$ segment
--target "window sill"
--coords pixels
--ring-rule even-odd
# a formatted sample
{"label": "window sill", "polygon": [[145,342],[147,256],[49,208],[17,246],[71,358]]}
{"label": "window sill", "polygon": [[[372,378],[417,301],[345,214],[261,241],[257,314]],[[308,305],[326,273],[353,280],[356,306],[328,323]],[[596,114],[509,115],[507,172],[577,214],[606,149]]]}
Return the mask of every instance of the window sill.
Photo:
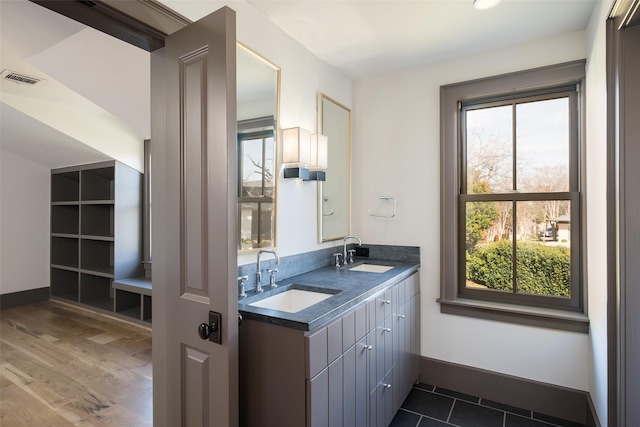
{"label": "window sill", "polygon": [[559,310],[520,306],[500,303],[463,299],[449,300],[438,298],[441,313],[451,314],[484,319],[566,331],[584,333],[589,333],[589,320],[586,314]]}

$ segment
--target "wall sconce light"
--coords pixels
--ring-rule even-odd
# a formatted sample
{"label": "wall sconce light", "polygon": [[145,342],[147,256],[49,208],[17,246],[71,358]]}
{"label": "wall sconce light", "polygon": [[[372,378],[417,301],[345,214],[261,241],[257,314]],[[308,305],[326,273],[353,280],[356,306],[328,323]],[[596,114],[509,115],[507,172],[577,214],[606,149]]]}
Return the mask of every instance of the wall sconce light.
{"label": "wall sconce light", "polygon": [[326,174],[325,170],[328,165],[328,137],[321,134],[313,134],[311,137],[311,167],[308,181],[309,180],[322,181],[326,181]]}
{"label": "wall sconce light", "polygon": [[282,133],[283,139],[283,152],[284,178],[300,178],[304,180],[309,180],[309,171],[308,167],[311,163],[311,136],[310,131],[299,127],[283,129]]}

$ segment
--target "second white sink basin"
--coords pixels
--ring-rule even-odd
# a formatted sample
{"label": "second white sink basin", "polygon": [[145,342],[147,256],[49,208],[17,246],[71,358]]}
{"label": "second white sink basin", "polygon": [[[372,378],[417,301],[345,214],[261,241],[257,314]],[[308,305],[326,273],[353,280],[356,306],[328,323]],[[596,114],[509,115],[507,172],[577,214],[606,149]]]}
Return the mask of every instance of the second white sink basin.
{"label": "second white sink basin", "polygon": [[395,267],[391,266],[387,266],[374,264],[360,264],[360,265],[353,267],[348,270],[352,271],[356,271],[374,273],[383,273]]}
{"label": "second white sink basin", "polygon": [[334,295],[332,294],[296,289],[291,289],[250,304],[252,306],[287,312],[294,313],[301,311]]}

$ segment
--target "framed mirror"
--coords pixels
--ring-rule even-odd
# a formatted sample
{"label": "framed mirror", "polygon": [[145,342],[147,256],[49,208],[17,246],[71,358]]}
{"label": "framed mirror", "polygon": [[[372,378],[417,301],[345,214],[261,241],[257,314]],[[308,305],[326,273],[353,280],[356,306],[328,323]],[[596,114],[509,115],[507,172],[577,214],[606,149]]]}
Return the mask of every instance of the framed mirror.
{"label": "framed mirror", "polygon": [[350,225],[351,207],[350,200],[351,178],[350,162],[351,150],[351,110],[320,92],[318,96],[318,132],[328,137],[328,159],[326,171],[326,181],[318,181],[318,238],[319,242],[341,239],[350,234]]}
{"label": "framed mirror", "polygon": [[238,250],[243,253],[265,248],[275,247],[276,239],[277,151],[277,134],[279,114],[280,68],[238,42],[237,47],[237,94],[238,170]]}

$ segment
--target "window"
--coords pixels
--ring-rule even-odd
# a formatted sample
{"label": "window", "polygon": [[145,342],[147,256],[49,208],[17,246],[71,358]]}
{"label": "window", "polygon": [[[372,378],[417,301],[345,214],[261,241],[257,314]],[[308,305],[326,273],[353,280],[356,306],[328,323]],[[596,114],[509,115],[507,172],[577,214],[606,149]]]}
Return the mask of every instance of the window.
{"label": "window", "polygon": [[239,250],[255,249],[274,246],[274,237],[275,163],[275,154],[274,121],[271,117],[238,123],[238,172],[240,176],[238,180]]}
{"label": "window", "polygon": [[450,313],[573,330],[586,331],[586,317],[582,314],[584,305],[582,265],[581,175],[583,171],[580,154],[581,118],[581,89],[584,76],[584,61],[442,87],[441,101],[442,127],[442,254],[443,260],[441,310]]}

